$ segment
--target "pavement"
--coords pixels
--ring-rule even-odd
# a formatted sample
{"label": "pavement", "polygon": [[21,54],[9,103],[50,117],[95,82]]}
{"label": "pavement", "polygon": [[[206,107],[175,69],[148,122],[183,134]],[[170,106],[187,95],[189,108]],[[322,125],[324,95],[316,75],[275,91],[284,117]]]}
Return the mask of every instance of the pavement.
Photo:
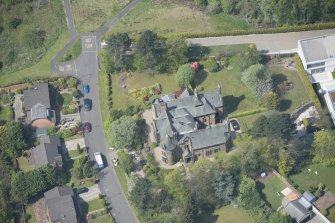
{"label": "pavement", "polygon": [[[89,149],[90,160],[94,160],[94,152],[100,152],[105,158],[105,166],[97,176],[99,181],[98,186],[102,194],[109,205],[110,213],[115,219],[117,223],[134,223],[138,222],[132,211],[116,175],[111,159],[114,155],[114,151],[108,150],[106,141],[104,136],[103,127],[100,109],[98,83],[98,59],[97,54],[101,46],[101,38],[108,30],[108,29],[135,7],[141,0],[136,0],[130,3],[113,18],[104,25],[100,30],[95,33],[90,33],[78,34],[75,29],[70,6],[70,0],[64,0],[64,5],[67,22],[70,33],[71,39],[67,45],[54,57],[50,64],[52,72],[56,76],[73,76],[79,79],[81,84],[78,89],[82,89],[82,83],[90,85],[90,92],[83,96],[92,100],[92,107],[91,111],[80,111],[80,117],[82,122],[90,122],[92,125],[92,132],[84,134],[84,140],[86,145]],[[76,60],[57,64],[58,59],[81,37],[82,49],[82,53]],[[81,98],[81,104],[83,104],[83,98]]]}
{"label": "pavement", "polygon": [[187,39],[187,42],[194,44],[199,44],[205,46],[232,45],[237,44],[246,44],[255,43],[258,50],[264,53],[268,54],[282,52],[296,52],[298,45],[298,40],[301,39],[329,34],[334,33],[335,29],[329,29],[325,30],[320,30],[297,32],[282,33],[268,34],[256,34],[233,36],[214,37],[198,38],[193,38]]}
{"label": "pavement", "polygon": [[67,150],[68,151],[72,151],[77,150],[77,146],[79,143],[80,148],[82,148],[86,147],[85,141],[84,138],[78,138],[80,139],[75,139],[67,141],[65,141],[65,146]]}
{"label": "pavement", "polygon": [[22,95],[15,95],[14,102],[13,104],[15,121],[19,121],[17,120],[21,118],[24,117],[23,108],[23,101],[22,103],[21,98],[24,96]]}
{"label": "pavement", "polygon": [[87,202],[93,200],[94,200],[98,198],[100,193],[100,190],[97,184],[96,185],[89,187],[88,186],[88,191],[84,193],[79,194],[79,197],[85,201]]}

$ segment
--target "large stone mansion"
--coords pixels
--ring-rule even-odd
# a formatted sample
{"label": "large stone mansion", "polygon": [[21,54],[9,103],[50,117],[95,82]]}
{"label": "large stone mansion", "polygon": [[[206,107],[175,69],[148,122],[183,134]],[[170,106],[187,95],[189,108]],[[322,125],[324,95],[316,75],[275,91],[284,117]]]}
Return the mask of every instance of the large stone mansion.
{"label": "large stone mansion", "polygon": [[187,88],[183,90],[179,96],[173,94],[167,95],[153,101],[152,106],[154,125],[154,130],[156,138],[161,150],[162,161],[171,165],[182,160],[187,164],[191,164],[201,158],[208,157],[220,151],[226,151],[230,148],[231,142],[229,127],[224,119],[224,108],[222,99],[220,85],[218,89],[212,92],[198,93],[196,89],[192,91]]}

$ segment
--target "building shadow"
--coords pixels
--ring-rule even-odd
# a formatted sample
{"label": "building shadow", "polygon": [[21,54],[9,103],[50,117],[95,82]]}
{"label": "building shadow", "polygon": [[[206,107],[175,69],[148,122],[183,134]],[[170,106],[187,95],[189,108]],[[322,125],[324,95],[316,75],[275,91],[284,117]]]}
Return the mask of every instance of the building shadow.
{"label": "building shadow", "polygon": [[237,110],[238,106],[242,100],[243,101],[245,99],[245,95],[241,95],[237,97],[232,95],[228,95],[223,97],[223,101],[224,105],[226,108],[227,113],[231,113]]}

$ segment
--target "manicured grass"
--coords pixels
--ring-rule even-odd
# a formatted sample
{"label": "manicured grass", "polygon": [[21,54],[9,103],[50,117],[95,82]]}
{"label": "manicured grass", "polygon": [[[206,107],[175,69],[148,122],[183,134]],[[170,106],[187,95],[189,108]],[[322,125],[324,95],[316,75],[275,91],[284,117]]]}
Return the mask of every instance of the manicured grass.
{"label": "manicured grass", "polygon": [[11,72],[1,73],[0,76],[0,87],[8,86],[11,85],[19,83],[27,82],[31,80],[35,80],[38,79],[51,77],[51,74],[50,63],[54,56],[65,46],[69,39],[68,38],[68,32],[63,32],[54,44],[54,45],[49,48],[46,52],[41,60],[34,65],[25,69],[20,70],[15,72]]}
{"label": "manicured grass", "polygon": [[59,58],[59,62],[64,62],[74,60],[80,55],[82,48],[81,39],[78,39],[72,46],[63,56]]}
{"label": "manicured grass", "polygon": [[83,155],[86,154],[84,152],[80,153],[80,152],[76,150],[73,150],[68,152],[70,158],[71,158]]}
{"label": "manicured grass", "polygon": [[58,104],[62,106],[66,106],[70,104],[73,100],[73,98],[72,94],[68,93],[61,93],[63,94],[57,95],[57,100]]}
{"label": "manicured grass", "polygon": [[97,217],[99,218],[88,220],[88,223],[113,223],[113,221],[110,215],[107,214],[105,215]]}
{"label": "manicured grass", "polygon": [[142,0],[129,14],[124,17],[114,26],[110,29],[109,34],[117,32],[126,32],[128,31],[138,33],[148,29],[163,34],[179,32],[200,32],[226,30],[247,29],[250,27],[243,19],[225,14],[221,14],[213,16],[209,16],[202,12],[196,6],[187,6],[184,2],[169,1]]}
{"label": "manicured grass", "polygon": [[120,184],[122,188],[125,193],[126,197],[128,197],[128,192],[127,194],[128,188],[128,183],[127,178],[124,171],[120,165],[114,168],[119,180]]}
{"label": "manicured grass", "polygon": [[[0,24],[3,28],[3,31],[0,36],[1,48],[0,61],[4,63],[3,72],[7,73],[32,66],[42,59],[45,55],[50,47],[52,47],[60,34],[66,30],[66,24],[62,1],[63,0],[55,0],[51,1],[43,1],[40,8],[35,7],[38,4],[31,4],[31,1],[17,1],[9,7],[7,5],[4,1],[1,1],[0,8]],[[35,36],[31,39],[29,39],[29,35],[34,35],[32,34],[38,30],[42,32],[40,36],[43,40],[37,42]],[[21,19],[21,23],[15,28],[11,27],[11,21],[15,18]]]}
{"label": "manicured grass", "polygon": [[[282,182],[276,175],[272,175],[272,176],[264,180],[262,183],[260,182],[257,183],[258,187],[261,192],[263,196],[263,199],[269,203],[273,210],[277,210],[277,208],[281,206],[281,201],[283,197],[281,193],[280,193],[285,187],[285,186]],[[279,193],[279,197],[277,193],[277,191]]]}
{"label": "manicured grass", "polygon": [[6,106],[0,106],[0,120],[9,121],[13,120],[14,118],[14,113],[12,108],[8,105]]}
{"label": "manicured grass", "polygon": [[20,170],[25,171],[29,171],[35,169],[35,165],[33,164],[29,164],[27,158],[23,157],[19,157],[18,159],[17,157],[19,168]]}
{"label": "manicured grass", "polygon": [[81,204],[81,208],[82,212],[86,213],[87,215],[87,213],[101,209],[105,208],[104,207],[104,201],[105,200],[97,198],[99,199],[92,200],[87,202],[82,202]]}
{"label": "manicured grass", "polygon": [[309,102],[311,100],[301,80],[298,72],[297,71],[285,68],[282,66],[271,66],[270,68],[269,66],[269,71],[275,81],[278,81],[282,83],[284,81],[292,82],[293,84],[292,88],[287,91],[281,98],[280,111],[285,112],[291,113],[296,108],[300,105],[305,102]]}
{"label": "manicured grass", "polygon": [[332,206],[332,207],[328,209],[328,213],[329,213],[326,217],[333,222],[335,222],[335,206]]}
{"label": "manicured grass", "polygon": [[[312,164],[308,166],[301,170],[301,172],[291,176],[290,177],[294,183],[298,185],[300,190],[308,190],[310,185],[314,186],[318,186],[321,183],[325,184],[328,189],[333,193],[335,193],[335,167],[327,167],[323,166],[320,164]],[[312,169],[311,170],[309,174],[308,169]],[[316,176],[315,171],[317,171],[317,175]]]}
{"label": "manicured grass", "polygon": [[75,21],[75,25],[78,32],[92,32],[98,30],[99,27],[109,20],[113,18],[117,13],[119,11],[131,1],[129,0],[94,0],[96,1],[88,0],[72,0],[71,5],[72,13]]}
{"label": "manicured grass", "polygon": [[213,214],[209,216],[207,216],[203,215],[200,222],[205,223],[250,223],[252,222],[250,218],[247,214],[246,211],[241,208],[235,208],[231,205],[227,205],[229,206],[220,207],[222,208],[215,210]]}
{"label": "manicured grass", "polygon": [[28,223],[37,223],[33,207],[32,205],[26,205],[25,208],[26,214],[28,214],[30,216],[27,222]]}

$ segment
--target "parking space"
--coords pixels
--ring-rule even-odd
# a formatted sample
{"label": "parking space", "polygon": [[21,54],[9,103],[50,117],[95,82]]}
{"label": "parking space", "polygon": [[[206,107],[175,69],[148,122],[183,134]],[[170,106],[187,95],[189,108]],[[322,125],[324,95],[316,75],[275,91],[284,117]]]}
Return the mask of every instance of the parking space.
{"label": "parking space", "polygon": [[79,195],[80,198],[87,202],[88,201],[90,201],[98,198],[100,193],[101,193],[99,188],[97,184],[96,184],[93,186],[88,188],[88,191],[84,193],[80,194]]}
{"label": "parking space", "polygon": [[97,50],[96,41],[96,37],[94,36],[83,36],[82,39],[82,52],[96,52]]}

